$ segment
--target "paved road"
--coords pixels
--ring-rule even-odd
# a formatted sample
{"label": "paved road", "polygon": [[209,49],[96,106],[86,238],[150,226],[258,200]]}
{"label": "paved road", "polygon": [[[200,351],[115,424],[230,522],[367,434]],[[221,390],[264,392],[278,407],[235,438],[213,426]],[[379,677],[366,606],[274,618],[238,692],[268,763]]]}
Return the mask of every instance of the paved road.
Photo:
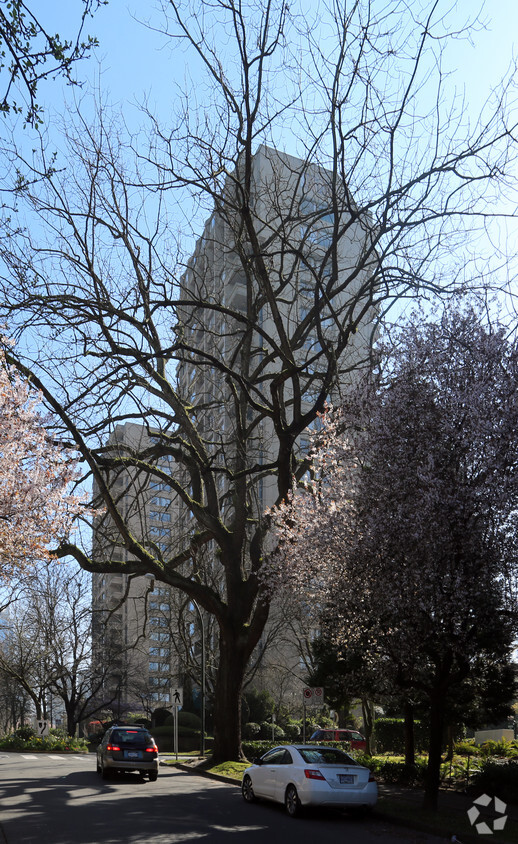
{"label": "paved road", "polygon": [[292,819],[286,815],[283,808],[268,804],[245,805],[237,787],[161,766],[157,783],[151,783],[135,774],[127,774],[104,782],[95,773],[95,757],[52,754],[8,754],[0,752],[0,844],[149,844],[178,844],[183,841],[204,844],[312,844],[438,844],[442,839],[391,826],[374,818],[362,820],[334,814],[312,813],[307,817]]}

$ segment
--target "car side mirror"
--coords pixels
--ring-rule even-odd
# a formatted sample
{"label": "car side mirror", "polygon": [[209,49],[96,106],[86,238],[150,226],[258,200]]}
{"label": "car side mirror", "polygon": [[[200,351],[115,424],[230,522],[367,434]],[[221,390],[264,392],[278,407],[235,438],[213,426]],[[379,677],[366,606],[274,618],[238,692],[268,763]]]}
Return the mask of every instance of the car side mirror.
{"label": "car side mirror", "polygon": [[254,758],[253,760],[253,764],[258,765],[262,765],[262,759],[260,758]]}

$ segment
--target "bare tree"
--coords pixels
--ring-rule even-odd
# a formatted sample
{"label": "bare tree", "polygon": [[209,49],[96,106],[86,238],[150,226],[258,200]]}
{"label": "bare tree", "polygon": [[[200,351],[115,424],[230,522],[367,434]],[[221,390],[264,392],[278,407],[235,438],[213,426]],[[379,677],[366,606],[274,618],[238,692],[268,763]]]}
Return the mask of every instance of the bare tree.
{"label": "bare tree", "polygon": [[[32,702],[38,718],[49,718],[57,698],[64,709],[69,735],[75,735],[77,724],[112,704],[118,691],[106,698],[106,679],[113,667],[109,659],[102,665],[93,664],[91,631],[92,615],[88,574],[64,564],[57,566],[42,566],[27,579],[23,591],[10,606],[10,620],[4,627],[4,635],[0,644],[0,669]],[[112,654],[113,661],[118,655]]]}
{"label": "bare tree", "polygon": [[[30,160],[11,150],[19,203],[4,219],[1,317],[23,342],[8,357],[39,386],[70,441],[81,453],[105,508],[104,527],[115,535],[120,553],[94,557],[77,544],[64,541],[56,553],[73,555],[86,570],[150,574],[182,591],[216,619],[219,632],[219,661],[215,692],[215,759],[240,757],[240,695],[247,664],[267,624],[270,601],[257,576],[268,548],[265,506],[284,499],[294,478],[306,472],[305,431],[317,421],[327,396],[337,396],[369,354],[369,336],[378,316],[394,301],[426,291],[429,295],[454,293],[470,277],[470,227],[478,244],[515,157],[515,127],[507,121],[505,88],[496,96],[489,117],[471,130],[463,125],[462,105],[445,99],[440,51],[449,31],[438,2],[321,4],[314,22],[298,17],[285,0],[246,4],[233,0],[189,3],[163,2],[164,30],[200,73],[184,99],[176,97],[171,129],[158,117],[146,146],[131,142],[101,113],[93,125],[80,118],[67,132],[69,158],[55,159],[44,144]],[[116,484],[126,469],[144,492],[150,483],[166,484],[176,495],[179,516],[175,546],[167,548],[127,519]],[[149,434],[144,445],[112,447],[117,426],[137,422]],[[288,144],[294,156],[274,150]]]}
{"label": "bare tree", "polygon": [[[0,103],[0,112],[25,113],[26,122],[37,126],[42,120],[41,109],[37,101],[37,89],[40,82],[60,74],[65,77],[69,84],[78,84],[72,75],[75,62],[87,55],[91,48],[97,44],[97,40],[91,36],[83,36],[85,22],[105,0],[82,0],[83,8],[76,35],[72,40],[64,39],[58,34],[51,33],[43,20],[35,15],[30,6],[22,0],[0,0],[0,43],[1,47],[0,70],[3,93]],[[23,102],[23,107],[16,98],[17,91]]]}

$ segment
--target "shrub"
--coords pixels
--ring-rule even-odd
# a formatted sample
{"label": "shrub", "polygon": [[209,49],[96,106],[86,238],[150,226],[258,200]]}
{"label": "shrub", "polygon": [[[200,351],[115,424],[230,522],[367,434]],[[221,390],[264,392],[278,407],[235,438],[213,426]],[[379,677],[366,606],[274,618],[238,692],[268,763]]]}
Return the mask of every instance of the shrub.
{"label": "shrub", "polygon": [[503,763],[498,763],[488,759],[483,762],[479,771],[475,772],[472,777],[472,789],[481,792],[497,797],[507,803],[518,803],[518,763],[515,761],[510,761]]}
{"label": "shrub", "polygon": [[178,717],[179,718],[178,723],[180,727],[191,729],[199,732],[201,729],[201,718],[194,713],[180,710]]}
{"label": "shrub", "polygon": [[388,759],[384,759],[379,757],[370,757],[363,753],[357,752],[354,757],[358,763],[369,768],[374,775],[386,783],[411,786],[420,785],[424,784],[424,779],[426,768],[426,762],[422,760],[416,760],[415,765],[407,765],[402,761]]}
{"label": "shrub", "polygon": [[260,725],[254,722],[247,722],[243,727],[243,738],[251,740],[258,738],[260,733],[261,729]]}
{"label": "shrub", "polygon": [[244,741],[242,744],[243,752],[246,758],[250,761],[261,756],[269,750],[275,747],[278,743],[274,741]]}
{"label": "shrub", "polygon": [[[374,729],[375,742],[377,751],[381,753],[390,752],[397,754],[404,754],[405,742],[404,719],[400,718],[381,718],[376,719]],[[414,739],[416,748],[426,748],[428,739],[428,731],[421,721],[416,720],[414,723]]]}
{"label": "shrub", "polygon": [[153,711],[152,716],[152,722],[153,726],[163,726],[166,722],[166,720],[173,714],[170,710],[163,708],[158,708]]}
{"label": "shrub", "polygon": [[[193,731],[201,731],[201,718],[194,713],[186,712],[181,710],[178,715],[178,721],[179,733],[181,729],[185,729]],[[160,726],[174,727],[175,717],[172,713],[165,720],[164,724]]]}
{"label": "shrub", "polygon": [[32,739],[36,736],[36,731],[31,725],[25,725],[14,731],[14,735],[25,741]]}
{"label": "shrub", "polygon": [[273,733],[274,740],[281,741],[285,738],[285,732],[279,725],[274,722],[273,726],[271,721],[263,721],[260,725],[260,734],[262,739],[266,740],[272,738],[272,729]]}
{"label": "shrub", "polygon": [[59,735],[50,734],[45,737],[38,737],[34,735],[27,739],[23,739],[21,736],[14,734],[0,738],[0,750],[22,751],[24,750],[37,751],[54,751],[58,750],[62,751],[69,750],[76,752],[83,752],[88,750],[88,744],[86,740],[82,738],[78,739],[74,737],[70,737],[64,731]]}
{"label": "shrub", "polygon": [[455,743],[454,748],[454,754],[462,756],[466,756],[470,755],[477,756],[481,755],[481,751],[479,746],[475,745],[473,741],[466,740]]}
{"label": "shrub", "polygon": [[294,741],[298,740],[301,734],[301,729],[299,725],[295,723],[288,723],[284,728],[286,736],[290,741]]}
{"label": "shrub", "polygon": [[487,757],[492,756],[516,758],[518,755],[518,746],[517,742],[511,742],[504,739],[497,742],[490,740],[483,743],[480,747],[480,755]]}

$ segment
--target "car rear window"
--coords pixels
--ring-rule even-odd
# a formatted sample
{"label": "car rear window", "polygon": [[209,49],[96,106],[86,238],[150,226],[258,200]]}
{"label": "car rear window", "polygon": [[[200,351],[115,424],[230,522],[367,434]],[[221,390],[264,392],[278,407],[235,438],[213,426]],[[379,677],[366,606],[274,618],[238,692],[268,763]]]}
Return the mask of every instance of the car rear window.
{"label": "car rear window", "polygon": [[152,738],[149,733],[141,731],[121,730],[117,730],[112,733],[111,740],[114,744],[130,744],[136,747],[144,747],[152,743]]}
{"label": "car rear window", "polygon": [[298,749],[304,761],[310,764],[329,764],[352,765],[359,764],[350,756],[337,748],[325,748],[319,747],[317,748],[308,748]]}

